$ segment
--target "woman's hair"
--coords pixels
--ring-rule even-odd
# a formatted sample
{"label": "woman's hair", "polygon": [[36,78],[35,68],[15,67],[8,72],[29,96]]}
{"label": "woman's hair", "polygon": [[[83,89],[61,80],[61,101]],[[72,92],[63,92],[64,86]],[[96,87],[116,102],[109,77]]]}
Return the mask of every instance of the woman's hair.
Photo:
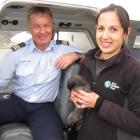
{"label": "woman's hair", "polygon": [[27,18],[29,22],[31,16],[34,14],[48,14],[52,19],[53,21],[53,16],[50,8],[48,7],[34,6],[30,8],[27,13]]}
{"label": "woman's hair", "polygon": [[129,15],[128,14],[126,10],[122,7],[118,5],[112,4],[102,9],[101,10],[99,14],[97,16],[96,20],[96,24],[98,24],[98,20],[101,14],[107,12],[114,11],[118,17],[121,25],[124,31],[124,33],[128,34],[128,28],[130,25]]}

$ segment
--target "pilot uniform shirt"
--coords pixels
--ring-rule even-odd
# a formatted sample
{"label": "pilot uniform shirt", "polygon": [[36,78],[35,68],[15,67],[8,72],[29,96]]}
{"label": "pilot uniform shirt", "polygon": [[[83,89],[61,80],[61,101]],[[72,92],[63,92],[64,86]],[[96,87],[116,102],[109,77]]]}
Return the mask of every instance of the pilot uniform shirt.
{"label": "pilot uniform shirt", "polygon": [[13,93],[24,100],[28,102],[34,103],[53,102],[55,99],[58,93],[61,74],[61,70],[56,68],[54,65],[56,59],[65,54],[72,52],[78,52],[80,51],[73,46],[71,45],[64,45],[62,44],[56,45],[56,41],[52,40],[49,45],[44,52],[43,52],[36,48],[36,47],[32,39],[31,39],[25,42],[26,46],[19,49],[15,51],[10,51],[6,57],[5,57],[3,62],[0,65],[0,86],[7,86],[8,84],[11,80],[12,78],[13,86]]}

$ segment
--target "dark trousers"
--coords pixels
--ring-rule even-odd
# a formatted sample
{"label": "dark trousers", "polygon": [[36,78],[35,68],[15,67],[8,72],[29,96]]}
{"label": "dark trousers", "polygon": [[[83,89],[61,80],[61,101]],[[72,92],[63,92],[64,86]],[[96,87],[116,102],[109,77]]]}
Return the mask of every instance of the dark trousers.
{"label": "dark trousers", "polygon": [[6,124],[8,123],[17,122],[21,123],[24,122],[30,128],[34,140],[64,140],[63,133],[63,124],[56,110],[55,111],[54,103],[48,102],[50,103],[29,103],[21,99],[15,95],[11,95],[10,98],[2,100],[0,100],[0,125]]}

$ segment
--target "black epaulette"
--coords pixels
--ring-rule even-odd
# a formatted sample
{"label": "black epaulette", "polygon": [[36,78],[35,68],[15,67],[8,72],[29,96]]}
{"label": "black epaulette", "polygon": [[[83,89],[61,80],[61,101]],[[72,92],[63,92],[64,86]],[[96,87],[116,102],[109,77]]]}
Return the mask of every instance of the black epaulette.
{"label": "black epaulette", "polygon": [[56,40],[56,44],[59,45],[69,45],[69,41],[63,40]]}
{"label": "black epaulette", "polygon": [[27,45],[23,42],[20,43],[16,45],[12,45],[11,49],[14,51],[15,51],[21,48],[26,46]]}

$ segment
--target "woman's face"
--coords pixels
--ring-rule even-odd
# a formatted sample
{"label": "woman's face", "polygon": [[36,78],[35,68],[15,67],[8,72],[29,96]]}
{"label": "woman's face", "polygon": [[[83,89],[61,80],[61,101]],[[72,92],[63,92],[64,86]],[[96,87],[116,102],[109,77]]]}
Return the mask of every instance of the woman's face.
{"label": "woman's face", "polygon": [[110,58],[118,53],[121,49],[123,41],[126,39],[127,35],[125,34],[121,25],[118,17],[115,12],[111,11],[110,12],[106,12],[101,14],[98,19],[98,22],[96,28],[96,37],[97,43],[99,47],[102,52],[101,54],[104,59],[106,59]]}

